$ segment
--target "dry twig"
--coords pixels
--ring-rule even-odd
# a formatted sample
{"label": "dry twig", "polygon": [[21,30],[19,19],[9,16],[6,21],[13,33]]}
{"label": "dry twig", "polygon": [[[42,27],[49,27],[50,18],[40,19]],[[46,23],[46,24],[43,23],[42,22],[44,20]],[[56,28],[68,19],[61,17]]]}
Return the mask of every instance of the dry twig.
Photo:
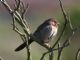
{"label": "dry twig", "polygon": [[76,54],[76,59],[74,60],[79,60],[80,54],[80,48],[79,48]]}

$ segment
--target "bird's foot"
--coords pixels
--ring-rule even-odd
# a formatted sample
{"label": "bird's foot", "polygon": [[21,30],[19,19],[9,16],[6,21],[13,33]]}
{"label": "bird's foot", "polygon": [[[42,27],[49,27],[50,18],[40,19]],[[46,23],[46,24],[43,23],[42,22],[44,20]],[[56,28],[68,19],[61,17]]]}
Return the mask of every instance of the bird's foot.
{"label": "bird's foot", "polygon": [[47,43],[43,43],[49,48],[51,48],[51,46]]}

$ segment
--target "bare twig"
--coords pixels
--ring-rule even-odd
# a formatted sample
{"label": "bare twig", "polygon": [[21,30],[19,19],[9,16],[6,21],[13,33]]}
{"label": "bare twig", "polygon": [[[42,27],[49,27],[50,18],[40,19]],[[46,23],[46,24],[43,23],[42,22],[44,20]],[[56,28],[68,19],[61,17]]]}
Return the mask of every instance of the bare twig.
{"label": "bare twig", "polygon": [[58,44],[58,55],[57,60],[61,60],[61,56],[62,52],[65,47],[66,46],[64,45],[69,46],[69,40],[66,40],[63,44],[61,50],[60,48],[60,44]]}
{"label": "bare twig", "polygon": [[29,3],[27,3],[26,8],[23,3],[23,2],[20,3],[22,4],[21,7],[23,7],[21,14],[22,18],[24,19],[25,16],[24,15],[26,11],[27,11],[29,7]]}
{"label": "bare twig", "polygon": [[15,7],[14,11],[18,11],[20,4],[20,0],[15,0],[16,4],[15,2]]}
{"label": "bare twig", "polygon": [[12,13],[12,10],[5,0],[1,0],[1,2],[9,12],[10,13]]}
{"label": "bare twig", "polygon": [[60,49],[59,50],[60,44],[59,42],[58,44],[58,55],[57,60],[60,60],[61,54],[63,47]]}
{"label": "bare twig", "polygon": [[[18,0],[15,0],[16,2],[16,6],[14,10],[12,10],[5,0],[0,2],[2,2],[2,3],[6,8],[11,15],[11,16],[13,20],[13,30],[18,33],[23,41],[23,42],[27,42],[27,36],[29,36],[30,32],[29,33],[29,28],[25,26],[28,26],[24,24],[26,23],[24,20],[24,23],[22,17],[19,13],[18,10],[21,2],[20,1],[20,0],[17,1]],[[28,54],[27,60],[30,60],[30,53],[28,44],[26,43],[27,54]],[[15,24],[16,21],[22,28],[24,32],[25,33],[20,32],[18,28]]]}
{"label": "bare twig", "polygon": [[80,48],[79,48],[76,54],[76,59],[74,60],[79,60],[80,54]]}
{"label": "bare twig", "polygon": [[54,56],[53,52],[53,51],[49,53],[49,60],[53,60],[53,56],[54,58],[53,54]]}

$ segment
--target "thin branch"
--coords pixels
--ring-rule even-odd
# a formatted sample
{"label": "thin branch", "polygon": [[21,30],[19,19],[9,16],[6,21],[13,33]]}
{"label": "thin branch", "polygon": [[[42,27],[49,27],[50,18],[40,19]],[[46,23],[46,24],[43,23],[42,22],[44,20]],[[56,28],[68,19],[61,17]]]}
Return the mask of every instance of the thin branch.
{"label": "thin branch", "polygon": [[80,54],[80,48],[79,48],[76,54],[76,59],[74,60],[79,60]]}
{"label": "thin branch", "polygon": [[20,0],[15,0],[16,4],[15,2],[15,7],[14,11],[17,11],[19,8],[20,4]]}
{"label": "thin branch", "polygon": [[68,18],[63,8],[63,6],[61,0],[59,0],[60,7],[63,14],[64,19],[66,23],[70,22],[68,20]]}
{"label": "thin branch", "polygon": [[26,7],[25,8],[23,3],[22,2],[23,10],[23,11],[21,15],[24,20],[24,15],[27,10],[28,10],[29,6],[28,2]]}
{"label": "thin branch", "polygon": [[53,56],[54,58],[53,54],[54,56],[53,52],[53,51],[49,53],[49,60],[53,60]]}
{"label": "thin branch", "polygon": [[61,54],[63,47],[60,49],[59,50],[60,44],[59,42],[58,44],[58,55],[57,60],[60,60]]}
{"label": "thin branch", "polygon": [[[18,33],[23,41],[23,42],[27,42],[25,35],[26,34],[21,33],[18,28],[14,25],[13,24],[14,29],[13,30]],[[30,60],[30,53],[28,44],[26,43],[27,54],[28,56],[27,55],[27,60]],[[14,24],[15,24],[15,23],[14,22]]]}
{"label": "thin branch", "polygon": [[2,0],[1,2],[9,12],[11,15],[12,11],[12,10],[5,0]]}
{"label": "thin branch", "polygon": [[21,33],[17,27],[16,25],[15,28],[13,30],[19,34],[19,35],[24,36],[26,35],[22,33]]}
{"label": "thin branch", "polygon": [[41,56],[40,60],[43,60],[45,56],[47,53],[46,51],[44,54],[43,52],[42,58]]}
{"label": "thin branch", "polygon": [[65,47],[66,46],[64,45],[69,46],[69,42],[68,41],[70,40],[66,40],[63,44],[61,50],[60,48],[60,44],[58,44],[58,55],[57,60],[61,60],[61,56],[62,52]]}
{"label": "thin branch", "polygon": [[[25,34],[29,35],[29,31],[28,33],[29,28],[27,31],[27,28],[23,21],[22,17],[21,16],[18,12],[19,11],[15,11],[17,10],[12,10],[5,0],[0,2],[2,2],[2,3],[6,8],[11,15],[13,20],[13,30],[19,34],[21,38],[24,42],[28,42],[26,40],[27,35],[26,37]],[[21,33],[18,28],[19,27],[15,26],[15,21],[18,22],[18,23],[22,28],[25,33],[26,34]],[[27,53],[28,55],[27,60],[30,60],[30,53],[28,44],[26,44]],[[18,0],[19,3],[15,5],[17,5],[17,8],[16,9],[18,10],[19,6],[20,6],[20,0]],[[17,2],[16,1],[16,3],[17,3]]]}
{"label": "thin branch", "polygon": [[64,20],[64,25],[62,26],[64,26],[60,35],[58,39],[54,45],[52,47],[53,49],[56,45],[56,43],[57,45],[60,40],[64,32],[67,25],[68,21],[67,17],[63,9],[63,7],[61,1],[59,0],[62,13],[63,13],[64,18],[65,22]]}

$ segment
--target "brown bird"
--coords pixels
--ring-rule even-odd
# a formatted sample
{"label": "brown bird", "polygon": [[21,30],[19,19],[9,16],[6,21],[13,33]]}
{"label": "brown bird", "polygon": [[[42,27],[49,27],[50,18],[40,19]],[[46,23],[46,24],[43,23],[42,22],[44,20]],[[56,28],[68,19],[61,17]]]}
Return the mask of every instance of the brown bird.
{"label": "brown bird", "polygon": [[[48,44],[50,40],[56,36],[58,28],[58,23],[56,19],[52,18],[51,18],[49,19],[48,19],[40,25],[37,29],[33,34],[34,36],[40,40],[40,42],[41,42],[46,45],[50,47],[50,45]],[[25,46],[26,48],[26,42],[24,42],[24,43],[20,45],[20,46],[15,49],[15,51],[19,51],[23,49]],[[29,46],[33,41],[30,37],[30,41],[29,39],[28,41]]]}

